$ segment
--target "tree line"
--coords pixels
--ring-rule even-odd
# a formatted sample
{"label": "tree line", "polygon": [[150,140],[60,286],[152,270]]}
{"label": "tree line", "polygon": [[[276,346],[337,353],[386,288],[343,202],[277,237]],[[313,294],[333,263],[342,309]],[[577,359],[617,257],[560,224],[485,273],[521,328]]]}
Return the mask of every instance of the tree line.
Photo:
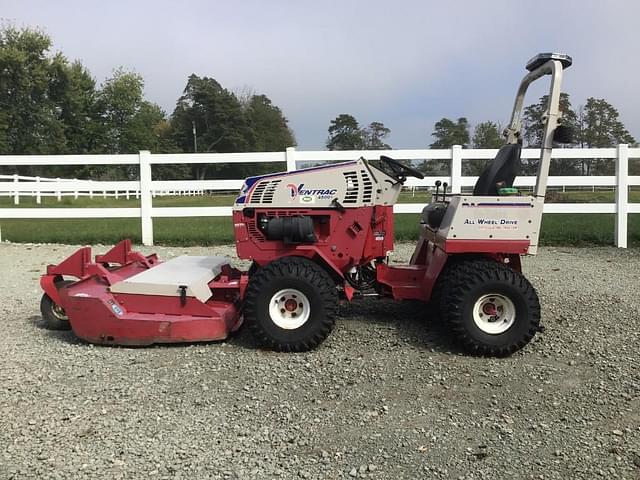
{"label": "tree line", "polygon": [[[70,61],[61,53],[52,53],[52,39],[43,32],[28,28],[19,29],[9,26],[0,30],[0,154],[122,154],[148,150],[159,153],[281,151],[296,144],[295,136],[282,111],[266,95],[248,91],[235,93],[225,88],[212,77],[190,75],[172,113],[168,114],[144,97],[144,80],[139,74],[118,69],[99,86],[81,61]],[[635,140],[620,120],[618,111],[604,99],[588,98],[585,105],[574,110],[568,94],[562,93],[560,105],[564,123],[574,129],[576,141],[568,147],[610,147],[620,143],[636,144]],[[500,123],[487,120],[472,126],[465,117],[455,119],[443,118],[434,124],[430,148],[448,148],[454,145],[478,148],[499,148],[503,142]],[[328,150],[392,149],[387,142],[391,132],[382,122],[376,121],[362,127],[353,115],[344,113],[329,123],[326,145]],[[241,178],[248,175],[283,169],[284,165],[258,164],[216,165],[163,165],[154,167],[154,178]],[[124,166],[87,166],[81,167],[34,166],[30,167],[0,167],[0,173],[103,179],[132,179],[137,175],[137,169]],[[522,139],[525,147],[539,147],[543,130],[543,118],[548,98],[544,96],[524,110]],[[612,174],[614,166],[610,160],[587,159],[583,160],[557,160],[552,163],[551,174]],[[449,161],[425,161],[420,167],[428,174],[447,174]],[[486,162],[471,161],[463,163],[463,174],[479,174]],[[529,162],[523,166],[528,173],[535,171],[535,164]]]}
{"label": "tree line", "polygon": [[[70,61],[61,53],[51,53],[52,42],[49,36],[37,30],[6,27],[0,31],[0,154],[122,154],[148,150],[155,153],[215,152],[281,151],[296,144],[294,135],[283,113],[266,95],[247,92],[236,94],[226,89],[214,79],[191,74],[173,112],[168,116],[158,105],[144,98],[144,81],[139,74],[118,69],[99,86],[80,61]],[[138,170],[122,166],[86,166],[81,168],[56,166],[30,167],[2,167],[0,173],[104,179],[133,178]],[[174,178],[239,177],[275,167],[263,164],[206,166],[171,165],[154,167],[155,178]]]}
{"label": "tree line", "polygon": [[[570,148],[574,147],[597,148],[612,147],[622,143],[636,145],[636,141],[620,120],[618,110],[604,99],[588,98],[585,105],[579,107],[577,111],[572,107],[569,94],[561,92],[560,105],[563,124],[571,128],[574,137],[573,142],[561,146]],[[498,148],[504,144],[500,123],[492,121],[481,122],[473,127],[465,116],[455,120],[443,118],[435,123],[430,148],[449,148],[456,144],[466,148]],[[342,114],[332,120],[328,129],[329,135],[325,145],[330,150],[367,149],[391,149],[384,141],[391,131],[380,122],[374,122],[364,129],[360,127],[354,116],[347,114]],[[550,170],[551,175],[613,175],[615,168],[614,163],[609,159],[557,159],[552,162]],[[524,147],[537,148],[541,146],[544,127],[543,117],[547,108],[548,96],[544,95],[537,102],[526,107],[523,112],[522,138]],[[447,175],[449,170],[449,160],[428,160],[420,165],[421,170],[430,175]],[[463,175],[479,175],[486,165],[488,161],[463,161]],[[536,161],[523,160],[523,169],[526,174],[534,174],[537,167]],[[632,173],[639,171],[640,165],[633,164],[631,168]]]}

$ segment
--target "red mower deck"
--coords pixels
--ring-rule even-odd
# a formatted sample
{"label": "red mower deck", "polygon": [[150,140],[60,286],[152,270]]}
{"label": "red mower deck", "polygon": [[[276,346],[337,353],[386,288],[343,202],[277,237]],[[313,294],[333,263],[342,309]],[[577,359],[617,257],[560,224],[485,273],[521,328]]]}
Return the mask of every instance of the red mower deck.
{"label": "red mower deck", "polygon": [[[231,267],[223,257],[181,257],[165,262],[159,261],[155,255],[146,256],[131,250],[131,242],[125,239],[104,255],[98,255],[91,262],[91,247],[81,248],[60,264],[48,266],[46,275],[41,278],[41,285],[47,295],[63,309],[75,334],[86,341],[101,344],[136,345],[221,340],[240,327],[239,304],[247,284],[248,276]],[[64,276],[76,277],[78,281],[59,288]]]}

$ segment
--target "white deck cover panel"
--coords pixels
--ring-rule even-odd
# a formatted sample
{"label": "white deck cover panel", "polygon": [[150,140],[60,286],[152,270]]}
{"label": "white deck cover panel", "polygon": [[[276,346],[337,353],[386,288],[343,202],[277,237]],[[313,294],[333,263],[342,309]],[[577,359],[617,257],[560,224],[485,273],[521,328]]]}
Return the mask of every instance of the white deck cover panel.
{"label": "white deck cover panel", "polygon": [[180,296],[180,286],[186,286],[186,296],[194,297],[204,303],[212,296],[208,283],[220,274],[222,266],[229,263],[228,257],[219,256],[179,256],[137,274],[111,286],[111,292],[118,293],[139,294],[165,296]]}

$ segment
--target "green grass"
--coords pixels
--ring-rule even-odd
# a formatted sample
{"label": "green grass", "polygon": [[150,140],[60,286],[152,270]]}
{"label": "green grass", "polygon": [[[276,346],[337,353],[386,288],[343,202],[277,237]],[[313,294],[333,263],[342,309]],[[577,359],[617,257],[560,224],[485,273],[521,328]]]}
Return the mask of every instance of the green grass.
{"label": "green grass", "polygon": [[[141,233],[140,220],[135,218],[124,218],[122,219],[52,219],[32,220],[28,219],[0,220],[0,225],[3,240],[17,242],[79,244],[114,243],[124,238],[130,238],[136,243],[141,243]],[[227,244],[233,242],[233,229],[230,217],[194,217],[190,218],[154,218],[154,240],[156,244],[173,245],[204,245]]]}
{"label": "green grass", "polygon": [[[140,223],[138,219],[76,219],[36,220],[21,219],[17,220],[0,220],[3,239],[18,242],[82,244],[114,243],[124,238],[131,238],[136,244],[141,242]],[[614,216],[610,214],[548,214],[543,217],[542,233],[540,243],[544,245],[573,245],[577,246],[600,245],[612,245],[614,241]],[[233,229],[231,219],[227,217],[198,217],[194,218],[154,218],[154,237],[156,244],[185,246],[227,244],[233,243]],[[397,241],[415,241],[419,233],[419,214],[397,214],[395,220],[395,236]],[[640,215],[634,214],[629,216],[629,245],[640,246]]]}
{"label": "green grass", "polygon": [[[33,219],[0,220],[0,227],[3,239],[18,242],[83,244],[114,243],[123,238],[130,238],[137,243],[141,242],[140,220],[133,218],[120,219]],[[542,233],[540,243],[544,245],[612,245],[614,241],[614,214],[548,214],[543,216]],[[154,218],[154,239],[157,244],[172,245],[212,245],[233,242],[233,229],[231,219],[227,217],[197,217],[193,218]],[[84,197],[74,201],[72,197],[63,198],[62,203],[51,197],[43,198],[42,204],[38,206],[33,198],[23,197],[19,207],[58,207],[62,208],[77,207],[139,207],[139,200],[131,199],[98,198],[90,199]],[[233,204],[235,194],[192,197],[156,197],[153,201],[154,206],[224,206]],[[397,214],[395,220],[395,236],[398,241],[415,241],[419,233],[419,214]],[[613,202],[613,192],[568,192],[558,194],[554,200],[560,202]],[[629,215],[629,245],[640,246],[640,215]],[[411,193],[402,192],[399,203],[428,203],[431,194],[417,191],[414,197]],[[0,197],[0,208],[13,207],[12,198]],[[640,203],[640,191],[631,191],[630,201]]]}
{"label": "green grass", "polygon": [[[554,191],[548,193],[547,203],[615,203],[615,191],[598,191],[594,192],[590,191],[575,191],[563,193]],[[634,190],[629,191],[629,203],[640,203],[640,190]]]}

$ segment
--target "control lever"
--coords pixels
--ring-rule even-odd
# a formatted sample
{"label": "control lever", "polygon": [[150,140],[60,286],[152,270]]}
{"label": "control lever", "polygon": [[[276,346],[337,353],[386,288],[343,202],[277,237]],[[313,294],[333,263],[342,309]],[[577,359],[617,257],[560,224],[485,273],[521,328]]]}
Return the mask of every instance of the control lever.
{"label": "control lever", "polygon": [[337,198],[334,198],[331,203],[332,206],[341,213],[344,213],[346,210],[344,206],[339,202]]}
{"label": "control lever", "polygon": [[435,202],[438,202],[439,190],[439,189],[441,185],[442,184],[440,180],[436,180],[435,183],[436,190],[435,193]]}
{"label": "control lever", "polygon": [[442,184],[443,186],[442,201],[445,202],[446,200],[446,193],[448,185],[447,181]]}

